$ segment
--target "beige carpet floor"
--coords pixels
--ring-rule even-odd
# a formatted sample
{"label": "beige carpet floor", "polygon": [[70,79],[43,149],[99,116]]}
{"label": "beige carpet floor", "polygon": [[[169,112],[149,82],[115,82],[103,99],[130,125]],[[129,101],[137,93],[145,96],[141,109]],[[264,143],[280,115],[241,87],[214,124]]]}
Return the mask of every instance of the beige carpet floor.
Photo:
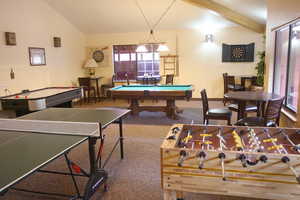
{"label": "beige carpet floor", "polygon": [[[121,161],[118,147],[106,167],[109,174],[108,184],[110,189],[105,193],[100,190],[94,195],[92,199],[115,200],[158,200],[163,199],[160,181],[160,146],[171,125],[172,124],[186,122],[192,119],[199,123],[202,119],[200,102],[194,101],[188,102],[180,101],[177,103],[182,109],[189,108],[180,115],[178,120],[168,120],[163,113],[154,113],[142,112],[140,118],[133,118],[129,116],[125,121],[124,127],[125,145],[125,158]],[[54,192],[59,192],[72,194],[74,192],[72,186],[71,178],[63,176],[35,173],[15,186],[22,188]],[[1,200],[32,200],[39,199],[43,200],[58,199],[63,198],[32,194],[10,190],[4,197],[0,197]],[[71,159],[82,166],[83,168],[88,169],[88,150],[86,142],[72,150],[69,155]],[[198,194],[191,194],[185,193],[185,200],[247,200],[247,198]],[[108,151],[112,146],[114,140],[118,134],[118,129],[117,125],[111,125],[105,131],[107,137],[105,142],[104,155],[107,155]],[[115,107],[126,107],[128,102],[124,101],[113,102],[111,101],[104,101],[94,104],[77,105],[81,107],[100,107],[104,106]],[[67,171],[64,159],[61,158],[54,161],[45,167],[47,169],[53,169]],[[78,178],[79,185],[82,190],[86,181],[86,178]],[[211,106],[216,107],[222,107],[221,102],[210,102]],[[214,121],[213,123],[226,124],[221,121],[218,122]],[[151,104],[154,102],[143,102],[146,104]],[[164,102],[159,102],[155,104],[161,104]],[[233,121],[237,117],[233,116]]]}

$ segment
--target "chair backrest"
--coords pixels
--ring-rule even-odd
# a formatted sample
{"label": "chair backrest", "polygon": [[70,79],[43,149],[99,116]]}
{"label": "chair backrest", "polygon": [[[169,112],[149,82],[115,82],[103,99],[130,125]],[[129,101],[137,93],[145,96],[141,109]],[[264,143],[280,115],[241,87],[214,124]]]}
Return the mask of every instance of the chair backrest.
{"label": "chair backrest", "polygon": [[223,73],[223,77],[224,89],[224,94],[228,92],[228,86],[227,79],[228,73]]}
{"label": "chair backrest", "polygon": [[251,79],[251,86],[256,85],[257,80],[257,76],[253,76]]}
{"label": "chair backrest", "polygon": [[228,76],[226,77],[227,81],[226,79],[227,83],[227,85],[233,85],[234,87],[235,83],[235,77],[233,76]]}
{"label": "chair backrest", "polygon": [[201,95],[202,102],[203,108],[203,116],[206,114],[209,109],[208,101],[207,94],[205,89],[203,89],[202,91],[201,89],[201,93],[200,91]]}
{"label": "chair backrest", "polygon": [[279,99],[269,100],[268,102],[264,116],[266,123],[271,121],[275,122],[277,126],[279,125],[280,115],[282,106],[284,99],[284,97],[283,97]]}
{"label": "chair backrest", "polygon": [[165,82],[166,85],[170,84],[173,85],[173,83],[174,75],[172,74],[167,74],[166,77],[166,84]]}
{"label": "chair backrest", "polygon": [[91,81],[90,77],[79,77],[78,80],[80,88],[81,87],[90,88],[91,86]]}
{"label": "chair backrest", "polygon": [[116,76],[117,75],[113,74],[111,82],[112,87],[115,87],[115,80]]}
{"label": "chair backrest", "polygon": [[233,76],[229,76],[228,73],[223,73],[224,89],[224,94],[228,92],[229,91],[229,87],[228,86],[230,85],[234,87],[235,85],[235,77]]}
{"label": "chair backrest", "polygon": [[128,85],[130,85],[129,77],[127,73],[126,72],[125,76],[127,84]]}

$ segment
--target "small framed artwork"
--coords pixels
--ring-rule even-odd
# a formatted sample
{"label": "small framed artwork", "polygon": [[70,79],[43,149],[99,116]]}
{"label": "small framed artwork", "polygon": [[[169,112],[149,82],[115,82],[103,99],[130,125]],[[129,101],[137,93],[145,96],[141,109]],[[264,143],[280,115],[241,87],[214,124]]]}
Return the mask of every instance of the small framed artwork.
{"label": "small framed artwork", "polygon": [[54,43],[54,47],[61,47],[61,38],[59,37],[54,37],[53,39]]}
{"label": "small framed artwork", "polygon": [[5,32],[6,44],[6,45],[15,46],[16,44],[16,33],[12,32]]}
{"label": "small framed artwork", "polygon": [[45,48],[29,47],[29,56],[30,64],[31,66],[35,66],[46,65]]}

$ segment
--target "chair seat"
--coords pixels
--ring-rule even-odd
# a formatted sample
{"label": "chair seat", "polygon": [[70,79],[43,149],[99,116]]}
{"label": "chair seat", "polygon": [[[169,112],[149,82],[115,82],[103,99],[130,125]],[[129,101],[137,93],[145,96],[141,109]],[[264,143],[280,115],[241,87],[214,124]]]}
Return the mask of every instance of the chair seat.
{"label": "chair seat", "polygon": [[266,123],[264,119],[265,118],[259,117],[247,117],[242,119],[238,121],[237,121],[235,125],[240,126],[253,126],[270,127],[275,127],[276,125],[276,123],[272,121],[270,121]]}
{"label": "chair seat", "polygon": [[[245,112],[256,112],[257,110],[257,106],[253,105],[246,105]],[[238,112],[238,104],[230,104],[229,106],[228,104],[228,109],[233,111]]]}
{"label": "chair seat", "polygon": [[233,85],[232,84],[228,84],[228,89],[231,90],[237,91],[241,91],[245,89],[242,85],[237,84]]}
{"label": "chair seat", "polygon": [[93,86],[88,87],[84,86],[82,86],[83,90],[87,91],[88,90],[95,90],[95,87]]}
{"label": "chair seat", "polygon": [[217,108],[213,109],[209,109],[207,113],[207,115],[214,116],[222,116],[226,115],[231,116],[231,114],[232,114],[230,110],[226,108]]}
{"label": "chair seat", "polygon": [[241,119],[235,123],[235,125],[240,126],[265,126],[265,122],[263,118],[261,117],[247,117],[242,119]]}

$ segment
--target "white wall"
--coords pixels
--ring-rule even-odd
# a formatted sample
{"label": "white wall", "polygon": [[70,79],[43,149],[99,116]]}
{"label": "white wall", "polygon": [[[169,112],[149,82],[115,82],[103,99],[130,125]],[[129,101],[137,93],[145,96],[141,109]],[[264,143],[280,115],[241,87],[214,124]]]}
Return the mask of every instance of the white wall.
{"label": "white wall", "polygon": [[[253,32],[241,27],[231,27],[229,28],[219,30],[214,33],[215,42],[212,44],[204,43],[204,34],[199,30],[160,31],[154,33],[157,40],[167,42],[170,49],[170,54],[174,54],[176,51],[176,45],[179,58],[179,76],[175,80],[176,84],[193,84],[195,87],[195,91],[192,97],[199,97],[201,88],[206,88],[210,98],[223,98],[223,84],[222,73],[227,72],[234,75],[255,75],[255,63],[258,61],[247,63],[222,63],[222,43],[233,44],[247,44],[255,41],[255,53],[264,49],[262,35]],[[122,33],[118,34],[105,34],[87,35],[87,46],[96,47],[94,46],[102,47],[109,46],[110,48],[104,51],[105,53],[105,60],[97,70],[97,75],[101,76],[105,76],[105,82],[108,82],[113,72],[112,49],[112,45],[123,44],[136,44],[145,41],[148,37],[148,33]]]}
{"label": "white wall", "polygon": [[[43,1],[39,0],[0,0],[0,89],[0,96],[4,95],[4,88],[8,88],[12,92],[17,92],[23,89],[34,89],[52,86],[70,86],[76,79],[84,73],[81,67],[85,57],[85,37],[80,31]],[[45,48],[47,66],[30,66],[28,55],[28,47],[40,47]],[[9,46],[5,45],[5,41],[4,32],[16,32],[17,46]],[[61,37],[62,41],[62,48],[53,48],[53,36]],[[15,79],[11,80],[9,74],[12,67],[15,73]]]}

